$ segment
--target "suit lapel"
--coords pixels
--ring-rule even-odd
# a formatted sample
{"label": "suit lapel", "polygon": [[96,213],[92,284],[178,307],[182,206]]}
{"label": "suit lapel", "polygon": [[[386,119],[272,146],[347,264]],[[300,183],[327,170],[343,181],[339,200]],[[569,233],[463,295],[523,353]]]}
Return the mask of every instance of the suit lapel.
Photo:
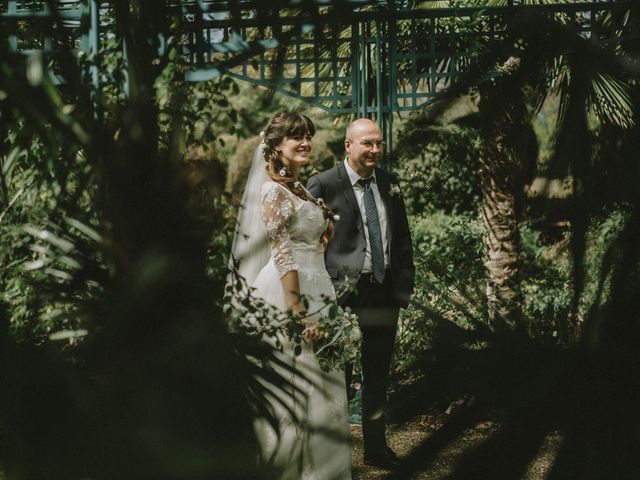
{"label": "suit lapel", "polygon": [[389,190],[390,186],[387,175],[383,171],[376,167],[376,181],[380,195],[383,201],[385,207],[387,220],[386,225],[386,232],[389,245],[391,244],[393,230],[394,212],[392,200],[389,194]]}
{"label": "suit lapel", "polygon": [[358,205],[350,180],[343,163],[342,162],[337,165],[337,170],[339,186],[352,210],[354,217],[356,220],[356,225],[359,231],[363,232],[363,226],[361,214]]}

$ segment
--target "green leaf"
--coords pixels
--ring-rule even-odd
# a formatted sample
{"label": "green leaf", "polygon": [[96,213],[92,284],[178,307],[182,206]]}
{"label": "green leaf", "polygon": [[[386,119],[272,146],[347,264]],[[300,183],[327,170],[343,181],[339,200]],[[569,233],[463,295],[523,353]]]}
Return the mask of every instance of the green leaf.
{"label": "green leaf", "polygon": [[28,81],[30,85],[35,87],[41,85],[44,75],[44,71],[43,60],[41,51],[36,51],[27,58],[26,65],[26,76]]}
{"label": "green leaf", "polygon": [[76,269],[77,269],[81,268],[81,264],[79,262],[72,258],[67,256],[59,256],[57,260],[71,268]]}
{"label": "green leaf", "polygon": [[88,335],[88,331],[83,329],[76,330],[64,330],[53,333],[49,336],[49,339],[54,341],[71,339],[74,338],[79,338]]}
{"label": "green leaf", "polygon": [[63,280],[72,280],[73,277],[67,272],[58,269],[50,268],[45,268],[44,273],[51,275],[52,275]]}
{"label": "green leaf", "polygon": [[73,243],[54,234],[49,231],[45,230],[41,230],[28,225],[23,227],[24,230],[32,235],[38,239],[45,241],[59,248],[65,252],[68,252],[75,248]]}
{"label": "green leaf", "polygon": [[73,218],[69,217],[65,217],[65,222],[72,227],[76,229],[86,236],[97,242],[102,242],[102,236],[92,228],[85,224]]}
{"label": "green leaf", "polygon": [[41,259],[37,259],[39,260],[25,262],[23,265],[23,270],[28,271],[36,270],[41,268],[48,263]]}
{"label": "green leaf", "polygon": [[[16,160],[21,152],[20,147],[14,147],[4,161],[2,167],[2,172],[4,176],[9,176],[14,165]],[[23,154],[25,153],[27,152],[23,152]]]}

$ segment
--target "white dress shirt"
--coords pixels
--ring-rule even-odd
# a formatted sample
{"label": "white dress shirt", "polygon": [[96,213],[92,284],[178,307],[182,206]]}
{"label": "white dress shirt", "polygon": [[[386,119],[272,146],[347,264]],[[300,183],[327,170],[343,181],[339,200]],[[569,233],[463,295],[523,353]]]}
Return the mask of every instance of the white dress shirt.
{"label": "white dress shirt", "polygon": [[[346,158],[344,164],[352,186],[358,205],[363,222],[366,245],[366,252],[363,266],[362,273],[373,273],[373,268],[366,213],[363,200],[364,188],[362,184],[358,183],[362,178],[352,168],[349,164]],[[375,169],[372,175],[373,179],[370,186],[372,190],[376,204],[381,232],[385,262],[385,268],[389,267],[389,258],[387,232],[387,219],[385,206],[380,194],[376,181]]]}

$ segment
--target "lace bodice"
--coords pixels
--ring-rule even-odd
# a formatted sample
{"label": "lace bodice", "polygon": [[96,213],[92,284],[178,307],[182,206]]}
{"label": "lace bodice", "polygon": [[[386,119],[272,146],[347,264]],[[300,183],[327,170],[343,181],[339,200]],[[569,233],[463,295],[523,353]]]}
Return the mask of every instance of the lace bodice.
{"label": "lace bodice", "polygon": [[317,268],[324,270],[322,247],[320,238],[326,227],[326,223],[321,209],[312,203],[301,199],[279,183],[268,181],[263,184],[261,195],[261,212],[267,236],[271,244],[272,258],[281,277],[291,270],[301,271]]}

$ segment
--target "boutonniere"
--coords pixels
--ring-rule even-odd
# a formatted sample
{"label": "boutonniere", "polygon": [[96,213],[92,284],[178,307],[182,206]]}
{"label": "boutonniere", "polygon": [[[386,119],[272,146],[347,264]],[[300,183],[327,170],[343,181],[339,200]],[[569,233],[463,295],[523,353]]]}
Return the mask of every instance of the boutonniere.
{"label": "boutonniere", "polygon": [[401,192],[399,184],[391,184],[389,190],[389,196],[391,197],[400,196],[401,194]]}

